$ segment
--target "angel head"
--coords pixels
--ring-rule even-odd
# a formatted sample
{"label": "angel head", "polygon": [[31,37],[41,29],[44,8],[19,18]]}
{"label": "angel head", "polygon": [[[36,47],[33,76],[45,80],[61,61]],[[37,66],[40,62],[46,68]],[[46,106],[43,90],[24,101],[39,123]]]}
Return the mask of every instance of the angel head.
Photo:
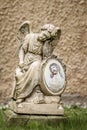
{"label": "angel head", "polygon": [[60,38],[61,33],[61,29],[58,27],[53,26],[55,25],[49,24],[45,24],[45,25],[41,27],[41,32],[39,36],[39,40],[44,41],[52,39],[50,40],[52,40],[56,38],[56,37],[59,38]]}

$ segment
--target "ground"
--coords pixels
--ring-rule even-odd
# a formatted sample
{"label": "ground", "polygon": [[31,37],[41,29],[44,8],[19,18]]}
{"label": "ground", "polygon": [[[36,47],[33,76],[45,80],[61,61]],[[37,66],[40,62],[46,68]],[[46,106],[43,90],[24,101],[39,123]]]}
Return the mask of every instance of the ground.
{"label": "ground", "polygon": [[82,130],[86,130],[87,128],[87,109],[83,109],[74,107],[70,109],[65,109],[65,115],[66,119],[62,121],[58,122],[59,121],[50,121],[52,122],[46,121],[33,121],[25,122],[27,123],[23,125],[22,123],[21,125],[19,121],[16,125],[15,123],[16,122],[14,122],[10,124],[9,124],[5,121],[4,123],[4,119],[2,110],[0,110],[0,130],[18,130],[16,129],[21,130],[30,130],[28,129],[35,130],[56,130],[54,129],[59,130],[78,130],[76,129]]}

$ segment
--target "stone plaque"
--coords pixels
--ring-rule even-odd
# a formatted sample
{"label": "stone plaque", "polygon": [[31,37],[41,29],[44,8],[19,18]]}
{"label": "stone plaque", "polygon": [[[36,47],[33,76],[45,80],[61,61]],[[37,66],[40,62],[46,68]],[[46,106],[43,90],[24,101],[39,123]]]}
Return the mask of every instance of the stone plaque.
{"label": "stone plaque", "polygon": [[48,58],[42,66],[42,69],[43,73],[42,71],[41,84],[42,82],[41,88],[44,92],[45,94],[50,95],[59,95],[64,90],[65,86],[65,74],[64,69],[62,65],[58,60],[57,58],[49,58],[49,60]]}

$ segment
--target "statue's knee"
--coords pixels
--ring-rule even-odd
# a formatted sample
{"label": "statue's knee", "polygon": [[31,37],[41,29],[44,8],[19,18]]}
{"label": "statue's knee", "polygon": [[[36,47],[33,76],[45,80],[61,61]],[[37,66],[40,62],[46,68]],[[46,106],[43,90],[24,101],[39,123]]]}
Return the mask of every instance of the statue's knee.
{"label": "statue's knee", "polygon": [[38,68],[36,67],[40,66],[40,61],[37,61],[35,62],[31,65],[35,68]]}

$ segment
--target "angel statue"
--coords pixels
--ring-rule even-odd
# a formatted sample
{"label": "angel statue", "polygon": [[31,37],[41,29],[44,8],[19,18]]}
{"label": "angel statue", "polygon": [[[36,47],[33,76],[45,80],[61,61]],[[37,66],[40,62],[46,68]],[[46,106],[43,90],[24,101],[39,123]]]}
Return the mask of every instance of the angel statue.
{"label": "angel statue", "polygon": [[[40,81],[41,75],[44,72],[40,71],[42,70],[42,65],[49,57],[53,55],[53,51],[56,45],[57,45],[57,41],[60,37],[61,33],[61,31],[59,27],[55,27],[54,25],[50,24],[45,24],[45,25],[41,27],[41,29],[39,33],[33,33],[30,28],[30,26],[31,26],[29,21],[25,21],[19,28],[18,33],[18,38],[21,44],[19,48],[19,54],[18,52],[19,58],[19,63],[17,69],[16,67],[15,76],[15,82],[14,87],[12,93],[12,99],[18,103],[25,101],[33,92],[35,88],[37,92],[41,91],[40,87],[41,85]],[[51,79],[53,77],[52,73],[51,75]]]}

